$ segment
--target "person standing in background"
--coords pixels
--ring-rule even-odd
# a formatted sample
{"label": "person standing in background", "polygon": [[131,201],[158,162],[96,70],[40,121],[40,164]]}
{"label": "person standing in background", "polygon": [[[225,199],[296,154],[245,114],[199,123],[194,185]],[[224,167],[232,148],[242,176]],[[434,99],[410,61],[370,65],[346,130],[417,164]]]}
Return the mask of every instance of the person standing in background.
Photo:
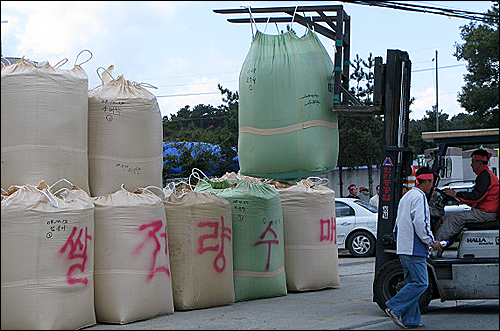
{"label": "person standing in background", "polygon": [[376,188],[376,193],[371,199],[370,197],[369,203],[377,207],[378,207],[379,203],[380,187],[380,185],[377,185]]}
{"label": "person standing in background", "polygon": [[357,196],[358,190],[355,184],[350,184],[348,188],[349,194],[346,198],[350,198],[359,199],[358,194]]}

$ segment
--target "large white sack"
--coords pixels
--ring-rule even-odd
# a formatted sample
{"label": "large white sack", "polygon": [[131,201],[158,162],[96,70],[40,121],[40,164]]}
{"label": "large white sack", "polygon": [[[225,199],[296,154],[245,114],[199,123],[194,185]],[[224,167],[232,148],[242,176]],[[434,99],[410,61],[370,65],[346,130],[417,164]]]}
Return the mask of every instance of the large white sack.
{"label": "large white sack", "polygon": [[121,324],[172,313],[174,309],[173,304],[170,265],[169,261],[165,212],[162,199],[147,190],[139,190],[133,193],[123,188],[114,193],[92,198],[95,205],[95,306],[97,321]]}
{"label": "large white sack", "polygon": [[180,186],[174,190],[169,192],[165,189],[166,196],[164,203],[168,228],[168,237],[172,275],[173,292],[175,309],[180,310],[211,307],[230,304],[234,302],[232,237],[232,217],[230,204],[227,200],[212,193],[202,193],[194,192],[185,186]]}
{"label": "large white sack", "polygon": [[155,96],[139,84],[125,80],[123,76],[119,76],[118,78],[107,82],[94,90],[88,92],[89,114],[88,118],[89,132],[89,182],[91,196],[95,197],[117,192],[123,183],[127,189],[134,190],[139,187],[151,185],[162,187],[163,147],[163,133],[161,113]]}
{"label": "large white sack", "polygon": [[335,192],[327,187],[307,179],[299,182],[294,185],[288,185],[278,182],[273,183],[280,195],[283,214],[283,226],[285,245],[285,265],[288,291],[295,291],[314,290],[340,286],[338,263],[338,251],[336,237],[335,208]]}
{"label": "large white sack", "polygon": [[7,194],[2,196],[1,211],[1,329],[42,330],[58,329],[62,330],[79,329],[96,323],[94,308],[94,206],[88,194],[77,187],[61,191],[57,197],[51,194],[46,184],[42,182],[38,186],[26,185],[19,187],[10,187]]}
{"label": "large white sack", "polygon": [[66,178],[89,194],[88,173],[88,77],[81,66],[76,65],[70,70],[55,68],[47,64],[39,68],[27,60],[22,59],[16,63],[1,68],[1,187],[6,188],[12,185],[22,185],[26,184],[37,185],[43,180],[50,184],[61,178]]}

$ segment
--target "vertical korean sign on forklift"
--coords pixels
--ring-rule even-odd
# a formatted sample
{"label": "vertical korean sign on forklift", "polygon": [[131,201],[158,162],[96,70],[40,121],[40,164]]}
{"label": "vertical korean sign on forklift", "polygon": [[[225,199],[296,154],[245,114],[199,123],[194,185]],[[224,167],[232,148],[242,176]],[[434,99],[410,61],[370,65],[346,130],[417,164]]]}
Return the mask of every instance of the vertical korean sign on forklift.
{"label": "vertical korean sign on forklift", "polygon": [[380,184],[380,195],[381,219],[388,221],[392,215],[389,215],[390,212],[389,203],[391,200],[393,189],[393,182],[392,180],[394,176],[394,163],[392,160],[391,156],[386,156],[381,165],[381,174],[382,180]]}

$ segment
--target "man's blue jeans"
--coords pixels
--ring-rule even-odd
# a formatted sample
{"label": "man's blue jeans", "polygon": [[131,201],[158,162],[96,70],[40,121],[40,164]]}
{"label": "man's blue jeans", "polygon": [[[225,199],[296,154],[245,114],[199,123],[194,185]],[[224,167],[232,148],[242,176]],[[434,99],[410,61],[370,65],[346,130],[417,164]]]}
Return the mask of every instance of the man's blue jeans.
{"label": "man's blue jeans", "polygon": [[421,315],[418,303],[420,297],[426,290],[428,286],[428,275],[426,262],[426,258],[422,257],[406,255],[398,255],[404,270],[404,277],[405,285],[396,295],[386,302],[386,306],[400,316],[404,325],[409,326],[415,326],[420,324],[421,320]]}

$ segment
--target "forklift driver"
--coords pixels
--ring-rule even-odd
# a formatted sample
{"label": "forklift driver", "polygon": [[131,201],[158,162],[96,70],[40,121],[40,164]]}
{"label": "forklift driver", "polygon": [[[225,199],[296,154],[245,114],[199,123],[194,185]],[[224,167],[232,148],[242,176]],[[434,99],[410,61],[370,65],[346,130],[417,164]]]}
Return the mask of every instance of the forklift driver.
{"label": "forklift driver", "polygon": [[481,148],[472,152],[471,168],[477,176],[475,182],[472,192],[457,192],[451,189],[444,189],[445,193],[457,198],[471,207],[471,210],[467,211],[454,213],[448,217],[441,220],[442,225],[437,230],[435,234],[436,240],[441,241],[450,241],[464,228],[467,222],[487,222],[497,220],[499,208],[499,178],[489,169],[488,164],[491,154]]}

